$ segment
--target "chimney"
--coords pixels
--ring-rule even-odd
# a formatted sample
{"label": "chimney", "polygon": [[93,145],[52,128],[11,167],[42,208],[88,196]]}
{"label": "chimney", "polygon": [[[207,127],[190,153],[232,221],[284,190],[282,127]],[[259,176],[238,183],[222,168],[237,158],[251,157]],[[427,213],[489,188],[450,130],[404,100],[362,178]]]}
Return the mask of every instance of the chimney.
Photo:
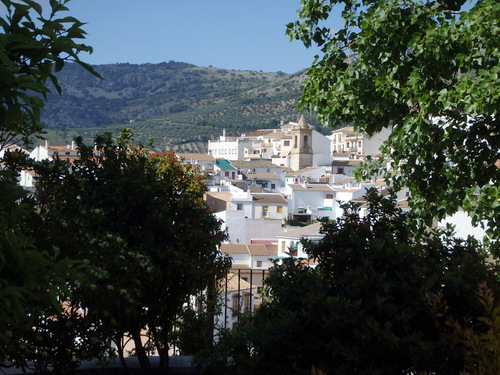
{"label": "chimney", "polygon": [[47,140],[45,140],[45,148],[48,149],[49,147],[49,141]]}
{"label": "chimney", "polygon": [[71,144],[71,149],[75,149],[76,145],[74,139]]}

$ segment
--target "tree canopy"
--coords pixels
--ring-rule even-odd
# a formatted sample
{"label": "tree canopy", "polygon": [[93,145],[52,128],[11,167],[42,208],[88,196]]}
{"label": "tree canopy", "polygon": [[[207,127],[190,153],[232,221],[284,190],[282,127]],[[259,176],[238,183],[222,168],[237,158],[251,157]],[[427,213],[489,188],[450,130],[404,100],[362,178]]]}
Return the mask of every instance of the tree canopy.
{"label": "tree canopy", "polygon": [[[43,251],[37,248],[32,233],[27,232],[25,223],[31,212],[25,203],[26,192],[16,184],[17,180],[14,171],[5,166],[3,159],[0,175],[0,366],[8,365],[24,367],[28,361],[49,357],[42,332],[32,329],[57,321],[49,317],[61,315],[63,311],[60,301],[68,296],[67,280],[78,280],[80,263],[61,257],[59,249],[47,243]],[[91,68],[79,59],[79,52],[91,52],[91,48],[74,41],[84,37],[83,24],[72,17],[59,17],[61,13],[67,11],[66,0],[52,0],[42,7],[40,2],[28,0],[1,0],[2,14],[0,18],[0,151],[6,146],[17,142],[30,143],[30,137],[40,135],[44,127],[39,123],[40,113],[51,82],[59,93],[61,91],[54,73],[61,70],[67,61],[73,61],[95,74]]]}
{"label": "tree canopy", "polygon": [[273,269],[267,282],[269,298],[257,311],[250,336],[253,352],[250,363],[257,369],[265,369],[264,373],[311,374],[312,369],[322,370],[326,374],[461,374],[465,366],[463,346],[455,340],[443,318],[431,305],[430,298],[438,293],[447,303],[446,315],[458,322],[472,322],[479,335],[489,330],[480,320],[485,312],[476,298],[476,287],[483,281],[491,288],[491,293],[498,299],[500,288],[497,277],[498,268],[487,260],[486,254],[475,240],[455,239],[444,233],[430,232],[420,239],[414,238],[411,221],[396,207],[395,198],[385,199],[373,190],[369,192],[366,214],[361,214],[358,204],[345,204],[345,215],[337,220],[323,223],[324,238],[318,242],[304,241],[305,250],[310,257],[318,262],[315,268],[295,258],[286,258]]}
{"label": "tree canopy", "polygon": [[[145,372],[150,370],[147,354],[153,352],[161,356],[161,369],[167,368],[173,328],[190,297],[214,286],[226,273],[230,261],[220,253],[218,246],[226,235],[220,229],[220,224],[202,198],[206,188],[203,175],[195,166],[183,164],[171,153],[155,155],[133,143],[131,131],[123,130],[116,142],[110,133],[97,136],[94,145],[88,146],[77,140],[80,158],[71,165],[61,159],[34,164],[33,168],[37,175],[37,188],[32,201],[34,214],[27,225],[32,231],[36,246],[43,251],[48,246],[57,246],[63,256],[80,261],[88,265],[81,279],[72,286],[68,306],[86,313],[77,319],[81,328],[93,327],[81,336],[84,342],[100,342],[109,350],[113,341],[121,358],[125,355],[125,343],[132,338],[134,349]],[[58,345],[57,351],[74,350],[69,346]]]}
{"label": "tree canopy", "polygon": [[73,17],[64,15],[68,10],[66,5],[70,0],[51,0],[44,8],[38,1],[28,0],[0,0],[5,10],[5,16],[0,17],[0,149],[9,144],[19,142],[29,143],[31,136],[39,134],[44,127],[39,123],[40,116],[49,88],[49,81],[60,94],[61,88],[58,83],[55,73],[61,70],[67,62],[75,62],[93,74],[98,75],[92,68],[81,60],[79,56],[81,52],[92,53],[92,48],[76,41],[85,37],[85,33],[82,28],[84,24]]}
{"label": "tree canopy", "polygon": [[[308,74],[301,104],[318,113],[320,121],[332,125],[353,124],[356,130],[371,135],[386,127],[392,127],[392,133],[382,149],[382,156],[364,176],[381,173],[397,188],[407,185],[411,192],[412,211],[428,225],[435,219],[441,219],[462,207],[477,224],[485,220],[490,238],[497,242],[500,235],[499,181],[500,177],[500,120],[497,113],[500,103],[498,76],[500,68],[500,3],[495,0],[478,0],[471,4],[465,0],[302,0],[298,20],[287,25],[287,32],[291,38],[300,39],[307,47],[315,44],[321,47],[322,57],[317,56]],[[331,30],[328,20],[339,9],[345,25],[339,30]]]}

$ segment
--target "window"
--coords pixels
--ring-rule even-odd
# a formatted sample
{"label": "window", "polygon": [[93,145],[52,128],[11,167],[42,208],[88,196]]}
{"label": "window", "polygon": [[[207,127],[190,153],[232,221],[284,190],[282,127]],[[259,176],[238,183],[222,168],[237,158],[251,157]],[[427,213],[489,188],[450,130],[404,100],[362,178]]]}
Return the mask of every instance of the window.
{"label": "window", "polygon": [[337,167],[337,173],[340,174],[344,174],[344,168],[339,167],[338,169]]}
{"label": "window", "polygon": [[229,177],[229,171],[225,171],[225,177]]}
{"label": "window", "polygon": [[264,218],[268,217],[268,215],[269,207],[267,206],[262,206],[262,217]]}
{"label": "window", "polygon": [[250,308],[250,293],[246,293],[244,297],[244,306],[245,310],[249,310]]}
{"label": "window", "polygon": [[283,206],[277,206],[277,213],[283,213]]}
{"label": "window", "polygon": [[297,148],[298,146],[298,137],[299,136],[295,135],[294,140],[294,148]]}
{"label": "window", "polygon": [[284,140],[284,146],[290,146],[290,141],[286,140],[285,142]]}
{"label": "window", "polygon": [[237,210],[243,210],[243,204],[241,203],[237,203]]}
{"label": "window", "polygon": [[327,194],[326,197],[326,199],[333,199],[333,194]]}
{"label": "window", "polygon": [[232,308],[234,311],[238,311],[239,309],[239,297],[241,297],[237,294],[235,294],[234,296],[233,294]]}
{"label": "window", "polygon": [[257,267],[262,267],[262,261],[257,261],[256,264]]}
{"label": "window", "polygon": [[275,189],[276,188],[275,184],[271,184],[271,189]]}
{"label": "window", "polygon": [[306,135],[304,135],[304,143],[303,147],[306,148],[310,147],[308,145],[308,136]]}

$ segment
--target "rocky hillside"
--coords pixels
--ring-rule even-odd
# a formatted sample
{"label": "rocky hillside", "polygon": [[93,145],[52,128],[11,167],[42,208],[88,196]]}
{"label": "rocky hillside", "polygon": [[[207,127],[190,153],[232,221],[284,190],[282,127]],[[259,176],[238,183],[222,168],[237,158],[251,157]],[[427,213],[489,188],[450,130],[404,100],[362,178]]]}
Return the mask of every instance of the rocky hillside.
{"label": "rocky hillside", "polygon": [[[96,133],[126,127],[133,128],[137,141],[144,142],[151,138],[157,150],[204,151],[207,141],[220,135],[224,127],[228,135],[234,135],[265,127],[277,127],[281,121],[296,121],[300,115],[296,109],[305,76],[304,71],[293,74],[227,70],[210,67],[197,67],[189,63],[172,62],[157,64],[122,64],[100,65],[94,67],[101,75],[102,79],[94,77],[77,65],[69,64],[57,75],[64,95],[50,94],[41,117],[48,130],[47,137],[52,144],[69,143],[74,136],[82,134],[89,142]],[[315,119],[308,118],[309,123],[315,123]]]}

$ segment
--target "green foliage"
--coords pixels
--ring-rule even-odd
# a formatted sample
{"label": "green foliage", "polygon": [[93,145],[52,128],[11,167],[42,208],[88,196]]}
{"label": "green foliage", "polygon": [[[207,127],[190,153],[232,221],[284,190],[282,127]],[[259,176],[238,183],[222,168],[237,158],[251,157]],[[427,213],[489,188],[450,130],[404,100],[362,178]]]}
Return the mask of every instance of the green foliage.
{"label": "green foliage", "polygon": [[266,372],[254,366],[251,359],[252,350],[252,345],[251,341],[252,335],[252,330],[253,314],[250,312],[239,313],[235,312],[238,316],[238,324],[231,329],[223,328],[218,328],[214,343],[196,352],[194,358],[195,362],[201,364],[204,369],[204,373],[208,375],[239,375],[261,373]]}
{"label": "green foliage", "polygon": [[[495,0],[484,0],[465,5],[465,1],[419,1],[303,0],[298,22],[288,24],[287,34],[292,38],[302,40],[306,46],[314,44],[321,46],[324,55],[317,59],[309,71],[301,104],[317,112],[320,121],[333,125],[352,123],[357,130],[370,135],[393,125],[392,133],[383,148],[379,172],[389,168],[385,175],[398,189],[405,185],[410,189],[412,210],[427,226],[435,219],[441,219],[463,207],[471,216],[475,224],[486,221],[492,243],[498,242],[500,209],[497,188],[499,183],[500,169],[495,163],[500,159],[500,120],[497,113],[500,103],[500,91],[497,83],[500,66],[499,40],[500,24],[500,3]],[[328,28],[328,19],[333,13],[334,5],[343,12],[344,27],[334,33]]]}
{"label": "green foliage", "polygon": [[[204,178],[194,166],[181,164],[173,154],[153,155],[141,147],[132,143],[133,133],[124,128],[116,142],[108,132],[95,138],[95,146],[88,146],[77,140],[81,158],[72,165],[59,159],[33,164],[37,177],[37,190],[32,203],[37,211],[29,225],[40,249],[49,244],[58,246],[64,256],[83,261],[89,266],[85,276],[74,288],[69,305],[86,312],[81,327],[94,326],[94,334],[81,336],[86,346],[93,342],[105,345],[112,341],[118,346],[118,355],[123,356],[124,342],[131,337],[144,372],[149,370],[148,351],[154,351],[162,357],[162,368],[167,365],[172,331],[177,318],[190,295],[196,294],[215,284],[227,272],[228,260],[218,251],[218,244],[225,238],[219,223],[203,200],[205,188]],[[143,335],[149,339],[144,344]]]}
{"label": "green foliage", "polygon": [[53,321],[55,316],[60,316],[63,312],[59,301],[68,295],[66,280],[77,277],[76,263],[60,257],[58,249],[49,247],[44,251],[40,251],[35,247],[33,238],[24,233],[23,222],[27,215],[26,206],[18,203],[27,195],[21,188],[11,181],[7,171],[2,171],[0,177],[0,318],[0,363],[9,363],[17,367],[25,367],[28,361],[38,360],[47,361],[48,357],[47,349],[48,337],[39,330],[44,322]]}
{"label": "green foliage", "polygon": [[[476,291],[478,302],[483,308],[481,315],[474,320],[469,317],[460,320],[447,315],[448,305],[442,293],[437,293],[429,297],[432,306],[438,315],[444,319],[446,325],[451,329],[450,333],[454,339],[465,347],[465,351],[466,365],[464,374],[470,375],[475,374],[479,375],[486,374],[498,374],[500,370],[500,307],[491,289],[483,282],[478,287]],[[481,330],[476,329],[478,325],[483,327]]]}
{"label": "green foliage", "polygon": [[[73,358],[76,353],[83,353],[84,348],[75,348],[74,336],[66,337],[53,327],[67,324],[70,313],[60,303],[70,295],[70,280],[76,282],[80,275],[81,264],[60,255],[60,250],[49,242],[38,248],[33,233],[27,230],[26,222],[31,214],[26,202],[26,192],[16,185],[17,177],[15,172],[22,158],[20,154],[11,153],[3,159],[0,174],[0,364],[25,368],[28,362],[33,362],[35,371],[41,372],[51,365],[55,371],[64,372],[73,366]],[[78,57],[79,52],[92,52],[90,47],[76,43],[74,39],[83,39],[82,23],[72,17],[60,17],[60,14],[68,10],[66,6],[67,0],[52,0],[42,7],[36,0],[1,0],[2,14],[0,18],[0,150],[11,144],[21,142],[29,144],[33,136],[39,136],[44,128],[40,123],[40,113],[49,92],[49,82],[59,94],[61,89],[55,76],[64,66],[67,61],[73,61],[91,72],[97,74]],[[87,332],[93,331],[87,326]]]}
{"label": "green foliage", "polygon": [[[344,205],[345,215],[335,222],[324,222],[322,231],[326,235],[319,243],[303,242],[309,256],[317,260],[317,266],[312,268],[293,258],[284,259],[282,263],[276,265],[267,282],[269,289],[269,299],[257,312],[253,326],[252,342],[254,350],[252,361],[255,368],[266,369],[265,373],[310,374],[313,368],[328,374],[387,374],[408,373],[459,374],[464,368],[464,353],[455,340],[437,327],[444,327],[443,319],[437,319],[427,299],[429,293],[441,292],[448,302],[448,315],[456,319],[481,317],[482,309],[476,302],[475,289],[479,282],[486,281],[497,297],[500,292],[500,285],[497,279],[498,269],[486,262],[484,253],[475,241],[454,239],[443,233],[428,233],[422,240],[416,240],[412,233],[412,225],[396,206],[395,199],[384,199],[373,190],[368,193],[368,210],[362,218],[356,204]],[[485,333],[484,327],[477,326],[477,332]]]}
{"label": "green foliage", "polygon": [[0,148],[11,143],[20,142],[29,143],[30,137],[40,133],[43,127],[39,122],[40,118],[40,112],[44,104],[43,100],[50,91],[48,87],[49,82],[54,86],[57,92],[61,94],[61,88],[58,83],[55,73],[61,71],[67,61],[73,61],[92,73],[96,74],[92,68],[79,59],[78,54],[82,52],[93,52],[90,47],[77,43],[74,39],[83,39],[85,34],[82,29],[83,23],[70,16],[59,17],[61,13],[68,11],[66,4],[69,0],[58,0],[50,1],[48,18],[38,2],[30,0],[13,1],[9,0],[2,0],[2,5],[5,9],[6,14],[0,20]]}

